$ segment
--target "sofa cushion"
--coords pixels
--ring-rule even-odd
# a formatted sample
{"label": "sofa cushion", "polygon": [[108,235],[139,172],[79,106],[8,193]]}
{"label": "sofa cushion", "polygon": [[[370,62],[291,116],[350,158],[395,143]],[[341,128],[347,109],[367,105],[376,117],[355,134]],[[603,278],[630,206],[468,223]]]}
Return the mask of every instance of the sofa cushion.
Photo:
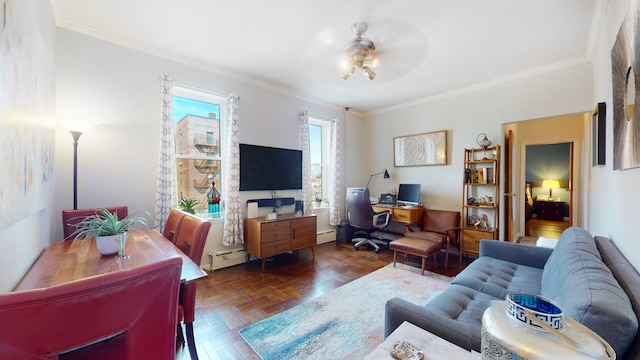
{"label": "sofa cushion", "polygon": [[441,314],[445,318],[461,322],[470,326],[472,330],[471,349],[479,350],[481,346],[481,337],[482,317],[485,310],[491,305],[491,301],[501,299],[472,289],[461,285],[451,284],[446,291],[442,293],[429,302],[426,307]]}
{"label": "sofa cushion", "polygon": [[628,297],[614,277],[608,267],[603,263],[593,238],[586,230],[574,227],[565,230],[545,266],[542,274],[541,295],[551,299],[557,303],[566,315],[588,327],[608,342],[618,354],[624,354],[634,339],[638,328],[638,322]]}
{"label": "sofa cushion", "polygon": [[[611,271],[614,276],[629,298],[637,319],[640,312],[640,276],[637,271],[629,262],[610,239],[603,237],[595,236],[594,238],[602,259]],[[630,348],[623,354],[618,353],[618,358],[633,359],[640,359],[640,331],[638,331],[634,340]]]}
{"label": "sofa cushion", "polygon": [[504,299],[508,293],[516,294],[518,293],[535,294],[539,294],[542,274],[543,269],[517,264],[494,258],[481,256],[469,265],[464,271],[459,274],[452,280],[452,284],[462,285],[497,298]]}

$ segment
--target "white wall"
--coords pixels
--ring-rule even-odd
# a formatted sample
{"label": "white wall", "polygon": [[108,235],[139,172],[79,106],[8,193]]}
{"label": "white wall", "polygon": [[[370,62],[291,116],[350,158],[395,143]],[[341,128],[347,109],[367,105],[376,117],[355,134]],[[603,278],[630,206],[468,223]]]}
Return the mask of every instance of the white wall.
{"label": "white wall", "polygon": [[605,101],[607,105],[606,130],[606,165],[602,167],[592,167],[588,169],[589,184],[587,197],[588,201],[588,226],[591,233],[610,237],[623,252],[636,269],[640,269],[640,244],[637,230],[634,225],[637,220],[640,176],[640,168],[618,171],[613,171],[613,130],[611,49],[614,43],[621,24],[630,9],[630,2],[626,0],[607,1],[606,15],[602,30],[599,36],[593,64],[594,96],[592,101],[594,107],[597,102]]}
{"label": "white wall", "polygon": [[[58,29],[57,56],[57,68],[58,112],[60,116],[100,124],[80,137],[78,152],[78,208],[117,205],[128,205],[131,210],[145,210],[152,213],[154,209],[160,114],[160,77],[162,73],[171,75],[174,82],[225,95],[235,91],[240,97],[240,142],[288,148],[298,148],[298,131],[299,111],[306,110],[318,117],[343,119],[342,108],[322,106],[215,74],[192,65],[183,64],[62,29]],[[72,140],[68,132],[62,127],[57,128],[56,168],[59,175],[59,185],[56,189],[55,207],[56,211],[72,207]],[[250,198],[270,198],[270,191],[241,192],[241,204]],[[62,234],[62,223],[56,219],[54,236],[59,239]],[[299,191],[282,191],[279,195],[300,198]]]}
{"label": "white wall", "polygon": [[[28,119],[54,118],[55,112],[55,77],[54,68],[55,24],[49,3],[37,0],[22,0],[3,2],[6,7],[0,10],[5,22],[0,33],[0,120],[0,148],[3,152],[0,156],[0,181],[4,183],[14,182],[21,177],[6,170],[14,168],[8,162],[20,162],[26,159],[10,158],[17,153],[2,146],[8,143],[1,138],[18,133],[24,135],[23,131],[46,132],[47,142],[53,141],[51,129],[33,129],[34,125],[41,128],[41,123],[27,123]],[[51,236],[51,214],[52,200],[50,183],[56,180],[52,177],[47,180],[45,198],[40,200],[44,207],[0,231],[0,292],[7,292],[12,290],[48,243]],[[0,199],[4,206],[12,206],[6,198],[0,193]],[[42,144],[33,144],[32,150]],[[14,65],[14,59],[20,63]]]}
{"label": "white wall", "polygon": [[[395,188],[400,183],[422,183],[422,200],[426,207],[450,210],[460,210],[461,204],[464,148],[478,147],[476,139],[480,133],[485,133],[494,144],[504,145],[502,124],[557,115],[592,111],[591,68],[589,62],[578,62],[572,66],[503,83],[499,83],[455,96],[443,97],[412,106],[374,114],[363,123],[368,127],[369,141],[368,148],[371,155],[369,174],[382,167],[389,168],[393,178],[390,183],[372,182],[371,193],[376,194]],[[447,129],[448,140],[447,166],[394,167],[393,154],[393,137],[428,132]]]}

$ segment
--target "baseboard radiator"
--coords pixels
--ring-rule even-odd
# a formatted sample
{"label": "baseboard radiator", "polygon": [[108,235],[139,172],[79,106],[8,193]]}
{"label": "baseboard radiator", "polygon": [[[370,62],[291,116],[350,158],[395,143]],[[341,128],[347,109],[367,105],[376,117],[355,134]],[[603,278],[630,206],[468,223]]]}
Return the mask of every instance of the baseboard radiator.
{"label": "baseboard radiator", "polygon": [[330,230],[325,230],[317,232],[317,244],[321,244],[333,241],[337,240],[336,239],[336,230],[334,229],[328,229]]}
{"label": "baseboard radiator", "polygon": [[213,252],[209,252],[210,264],[209,270],[212,271],[223,268],[240,264],[246,262],[246,258],[247,254],[244,249],[240,248],[241,249],[223,250]]}

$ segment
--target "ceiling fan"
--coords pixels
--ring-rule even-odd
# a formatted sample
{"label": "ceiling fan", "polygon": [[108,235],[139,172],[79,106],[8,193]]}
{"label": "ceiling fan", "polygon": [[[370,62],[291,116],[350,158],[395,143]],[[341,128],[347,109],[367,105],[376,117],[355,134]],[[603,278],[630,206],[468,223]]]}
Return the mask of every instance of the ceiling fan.
{"label": "ceiling fan", "polygon": [[357,22],[352,25],[351,29],[357,36],[347,44],[345,48],[346,56],[342,63],[343,73],[342,78],[346,80],[354,73],[357,67],[361,69],[368,76],[369,80],[373,80],[376,75],[375,71],[379,64],[379,59],[375,51],[375,44],[369,39],[362,37],[368,28],[367,22]]}

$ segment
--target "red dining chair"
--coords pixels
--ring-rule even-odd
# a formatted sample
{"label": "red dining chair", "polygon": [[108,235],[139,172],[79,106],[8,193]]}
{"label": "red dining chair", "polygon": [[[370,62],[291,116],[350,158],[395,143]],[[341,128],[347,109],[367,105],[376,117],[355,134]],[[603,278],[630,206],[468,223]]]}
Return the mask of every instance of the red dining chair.
{"label": "red dining chair", "polygon": [[175,339],[175,327],[182,260],[178,256],[133,269],[126,269],[46,288],[0,294],[0,347],[0,358],[7,359],[122,359],[128,360],[143,359],[175,359],[176,346]]}
{"label": "red dining chair", "polygon": [[[73,233],[76,229],[75,225],[81,221],[85,217],[95,214],[103,208],[88,208],[86,209],[62,210],[63,231],[64,239],[70,238]],[[115,207],[109,207],[105,208],[112,214],[116,214],[119,220],[125,218],[128,214],[128,206],[117,206]]]}
{"label": "red dining chair", "polygon": [[[174,237],[175,241],[175,245],[197,264],[200,264],[204,248],[211,224],[209,221],[204,221],[191,215],[186,214],[183,218],[181,223]],[[181,322],[185,324],[187,339],[187,343],[192,360],[198,359],[193,332],[193,322],[195,318],[195,307],[197,284],[196,280],[191,282],[181,284],[178,309],[177,336],[180,342],[184,343],[184,337]]]}
{"label": "red dining chair", "polygon": [[175,243],[174,238],[177,231],[183,219],[183,217],[189,214],[180,210],[174,209],[170,211],[170,212],[163,230],[163,235],[172,242]]}

